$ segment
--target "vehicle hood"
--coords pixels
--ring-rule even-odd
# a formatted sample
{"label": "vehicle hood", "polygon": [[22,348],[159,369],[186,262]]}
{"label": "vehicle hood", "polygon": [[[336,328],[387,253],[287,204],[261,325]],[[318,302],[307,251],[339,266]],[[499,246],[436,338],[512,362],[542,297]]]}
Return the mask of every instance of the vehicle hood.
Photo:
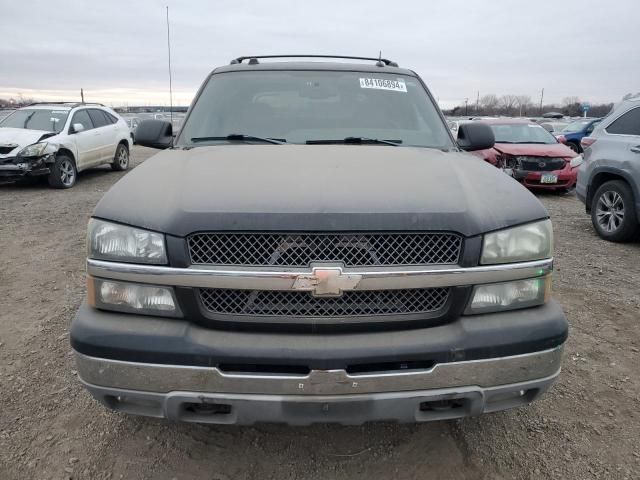
{"label": "vehicle hood", "polygon": [[0,145],[12,145],[14,144],[22,148],[37,142],[44,136],[50,136],[55,132],[50,132],[38,130],[25,129],[0,127]]}
{"label": "vehicle hood", "polygon": [[575,152],[565,145],[559,143],[546,145],[538,144],[518,144],[496,143],[494,147],[497,151],[504,154],[518,156],[534,156],[555,157],[572,158],[576,156]]}
{"label": "vehicle hood", "polygon": [[166,150],[149,159],[125,176],[108,191],[96,207],[93,216],[179,236],[198,231],[333,231],[427,230],[454,231],[469,236],[548,217],[546,210],[536,198],[516,181],[491,165],[468,154],[420,148],[350,145],[314,146],[292,145],[226,145],[218,146]]}

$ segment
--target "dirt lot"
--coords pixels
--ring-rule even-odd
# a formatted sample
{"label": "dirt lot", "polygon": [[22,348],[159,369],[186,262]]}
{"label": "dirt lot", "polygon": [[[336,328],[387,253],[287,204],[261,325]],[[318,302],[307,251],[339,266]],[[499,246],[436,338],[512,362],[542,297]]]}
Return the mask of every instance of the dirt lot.
{"label": "dirt lot", "polygon": [[[572,325],[561,378],[548,395],[531,407],[464,420],[416,425],[374,424],[360,427],[316,426],[296,429],[282,426],[238,427],[210,427],[111,414],[89,397],[77,382],[68,340],[69,323],[84,294],[85,223],[98,199],[122,175],[105,168],[83,174],[72,191],[53,191],[44,184],[0,187],[0,456],[0,479],[120,479],[186,479],[411,478],[506,479],[511,478],[640,479],[640,267],[640,244],[618,245],[602,242],[594,234],[587,216],[575,196],[540,195],[555,221],[556,240],[555,296],[561,301]],[[154,152],[136,147],[133,164],[141,162]]]}

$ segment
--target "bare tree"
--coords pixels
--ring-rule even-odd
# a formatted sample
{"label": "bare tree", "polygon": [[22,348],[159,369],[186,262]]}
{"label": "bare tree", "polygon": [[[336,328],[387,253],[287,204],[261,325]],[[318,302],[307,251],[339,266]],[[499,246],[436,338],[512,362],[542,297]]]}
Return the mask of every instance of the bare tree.
{"label": "bare tree", "polygon": [[479,102],[483,109],[487,114],[491,114],[495,113],[499,103],[498,97],[494,94],[488,94],[481,97]]}
{"label": "bare tree", "polygon": [[567,96],[569,97],[564,97],[562,101],[562,106],[564,107],[568,107],[580,103],[580,101],[579,97],[575,96]]}
{"label": "bare tree", "polygon": [[518,107],[519,111],[519,116],[526,115],[528,110],[532,105],[532,101],[530,96],[526,95],[517,95],[516,98],[516,106]]}
{"label": "bare tree", "polygon": [[501,96],[499,102],[501,108],[505,114],[514,114],[515,108],[518,103],[517,96],[509,94]]}

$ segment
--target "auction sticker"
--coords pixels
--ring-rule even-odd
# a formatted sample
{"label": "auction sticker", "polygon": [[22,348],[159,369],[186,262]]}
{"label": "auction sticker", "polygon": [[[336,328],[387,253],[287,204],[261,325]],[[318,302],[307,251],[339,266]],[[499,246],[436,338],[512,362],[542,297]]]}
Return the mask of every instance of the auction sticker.
{"label": "auction sticker", "polygon": [[404,80],[400,79],[387,79],[365,78],[360,78],[360,87],[363,88],[377,89],[384,90],[397,91],[406,93],[407,91],[406,85]]}

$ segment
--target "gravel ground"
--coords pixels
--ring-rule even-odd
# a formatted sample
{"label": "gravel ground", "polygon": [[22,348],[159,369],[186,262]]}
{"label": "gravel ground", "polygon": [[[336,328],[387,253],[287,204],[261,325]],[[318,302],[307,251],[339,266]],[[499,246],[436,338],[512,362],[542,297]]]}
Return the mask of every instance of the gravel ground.
{"label": "gravel ground", "polygon": [[[572,325],[561,377],[549,393],[533,406],[476,418],[416,425],[376,424],[354,427],[320,425],[301,428],[279,426],[229,427],[178,424],[111,413],[92,400],[77,382],[68,340],[69,323],[84,294],[85,223],[98,199],[122,175],[107,168],[83,173],[72,191],[51,190],[44,184],[0,187],[0,462],[0,479],[192,479],[405,478],[507,479],[514,478],[627,479],[640,478],[640,332],[637,326],[640,309],[640,244],[608,244],[596,237],[579,201],[572,195],[540,195],[554,221],[556,236],[555,295],[561,302]],[[139,164],[154,151],[135,147],[132,165]]]}

